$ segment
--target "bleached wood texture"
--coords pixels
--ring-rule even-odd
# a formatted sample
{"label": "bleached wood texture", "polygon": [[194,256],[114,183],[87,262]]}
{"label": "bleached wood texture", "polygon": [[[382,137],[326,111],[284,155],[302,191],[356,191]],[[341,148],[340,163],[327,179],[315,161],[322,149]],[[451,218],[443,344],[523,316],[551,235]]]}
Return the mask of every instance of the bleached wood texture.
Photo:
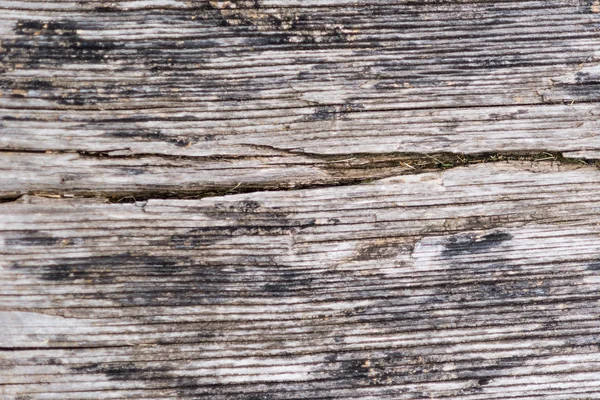
{"label": "bleached wood texture", "polygon": [[[334,183],[344,180],[323,165],[314,155],[339,155],[347,159],[358,153],[370,154],[451,152],[459,153],[540,151],[581,152],[595,157],[600,149],[598,96],[600,33],[600,4],[596,0],[506,1],[292,1],[275,0],[229,1],[1,1],[0,9],[0,149],[16,151],[0,167],[24,171],[17,180],[9,174],[0,175],[0,194],[31,193],[48,190],[85,193],[97,188],[118,193],[145,187],[150,190],[172,190],[166,176],[172,173],[182,189],[231,188],[237,186],[287,187],[295,182]],[[91,161],[96,153],[129,157],[126,161],[101,158]],[[105,179],[124,163],[121,179]],[[380,177],[387,174],[359,174],[361,178]],[[165,156],[185,157],[152,161]]]}
{"label": "bleached wood texture", "polygon": [[440,172],[390,178],[363,185],[291,191],[263,192],[190,200],[155,200],[126,204],[108,204],[92,199],[48,199],[25,196],[18,201],[0,205],[0,297],[1,311],[0,392],[3,399],[343,399],[600,399],[600,302],[600,173],[596,168],[513,162],[479,165]]}

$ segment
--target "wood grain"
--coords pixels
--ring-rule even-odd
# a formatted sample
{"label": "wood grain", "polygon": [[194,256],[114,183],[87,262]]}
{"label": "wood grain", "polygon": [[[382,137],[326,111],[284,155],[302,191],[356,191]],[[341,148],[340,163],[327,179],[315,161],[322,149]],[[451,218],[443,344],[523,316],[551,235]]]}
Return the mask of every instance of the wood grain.
{"label": "wood grain", "polygon": [[[14,152],[4,164],[31,167],[22,179],[0,176],[0,188],[11,187],[2,194],[45,192],[52,181],[56,192],[88,192],[100,187],[115,194],[137,190],[170,190],[160,166],[168,165],[174,179],[191,188],[215,188],[226,191],[240,183],[249,187],[288,187],[290,182],[334,184],[342,179],[324,168],[315,156],[334,155],[351,158],[357,154],[523,152],[555,151],[596,156],[600,148],[598,117],[600,18],[598,2],[583,0],[519,1],[445,1],[441,2],[316,0],[312,1],[174,1],[1,1],[0,9],[0,149]],[[97,182],[123,162],[105,157],[90,162],[94,154],[129,157],[123,178]],[[387,174],[361,174],[362,178],[380,178]],[[62,165],[66,179],[56,169]]]}
{"label": "wood grain", "polygon": [[0,319],[4,328],[0,332],[0,392],[3,399],[351,399],[591,399],[600,397],[599,302],[600,274],[599,171],[594,167],[511,162],[457,168],[441,172],[390,178],[353,186],[289,191],[263,192],[188,200],[161,200],[113,205],[93,199],[48,199],[27,196],[0,206]]}
{"label": "wood grain", "polygon": [[342,399],[555,400],[600,398],[600,170],[590,165],[600,158],[600,3],[596,0],[503,1],[315,0],[118,0],[114,1],[0,0],[0,396],[1,400],[196,399],[237,400]]}

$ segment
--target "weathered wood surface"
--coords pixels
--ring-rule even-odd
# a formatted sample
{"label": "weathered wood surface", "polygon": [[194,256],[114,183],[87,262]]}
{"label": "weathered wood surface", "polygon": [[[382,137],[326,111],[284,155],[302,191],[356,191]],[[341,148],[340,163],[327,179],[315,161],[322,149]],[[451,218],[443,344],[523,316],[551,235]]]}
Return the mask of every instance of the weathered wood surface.
{"label": "weathered wood surface", "polygon": [[289,399],[600,399],[600,170],[590,165],[600,158],[600,1],[594,0],[506,1],[237,0],[76,1],[0,0],[0,396],[1,400],[146,399],[280,400]]}
{"label": "weathered wood surface", "polygon": [[[11,151],[10,157],[1,154],[0,169],[23,170],[18,179],[8,174],[0,174],[0,196],[48,191],[86,194],[99,188],[115,195],[144,187],[150,190],[227,190],[239,184],[245,189],[348,181],[337,165],[324,164],[321,155],[335,155],[347,160],[358,154],[453,152],[460,153],[541,151],[584,152],[586,157],[597,157],[600,149],[598,96],[600,32],[600,4],[594,0],[508,1],[387,2],[326,0],[304,1],[260,0],[244,1],[14,1],[1,0],[0,9],[0,150]],[[389,173],[359,173],[351,179],[381,177]],[[117,161],[97,154],[120,156]],[[396,170],[407,169],[397,162]]]}
{"label": "weathered wood surface", "polygon": [[600,397],[600,290],[600,173],[595,167],[510,161],[386,179],[367,184],[343,187],[243,194],[190,200],[159,200],[115,205],[92,199],[48,199],[25,196],[18,201],[0,205],[0,303],[2,307],[0,391],[3,399],[324,399],[591,399]]}

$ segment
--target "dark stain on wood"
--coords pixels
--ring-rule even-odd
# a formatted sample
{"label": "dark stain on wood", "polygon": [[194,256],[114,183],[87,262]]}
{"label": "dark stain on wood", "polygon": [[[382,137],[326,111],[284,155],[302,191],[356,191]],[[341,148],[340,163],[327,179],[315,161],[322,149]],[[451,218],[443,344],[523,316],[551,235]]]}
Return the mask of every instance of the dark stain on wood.
{"label": "dark stain on wood", "polygon": [[[119,273],[131,274],[140,273],[148,277],[171,275],[179,273],[185,270],[184,263],[189,262],[186,258],[177,257],[167,258],[144,255],[134,255],[126,253],[108,256],[97,256],[81,258],[55,259],[52,265],[32,269],[16,264],[12,267],[17,271],[38,274],[42,280],[60,283],[79,282],[93,285],[98,284],[114,283],[120,280]],[[34,242],[28,240],[27,245],[50,246],[49,240],[44,240],[41,245],[38,240]],[[62,240],[53,239],[53,245],[64,244]],[[13,242],[8,245],[22,244],[22,242]]]}
{"label": "dark stain on wood", "polygon": [[138,366],[134,363],[130,362],[131,363],[95,363],[69,368],[75,373],[98,374],[103,374],[110,380],[117,381],[130,380],[132,379],[141,380],[162,379],[169,378],[169,369],[164,367],[142,367]]}
{"label": "dark stain on wood", "polygon": [[162,141],[178,147],[187,147],[199,141],[198,137],[182,136],[173,136],[162,133],[160,130],[144,129],[133,131],[121,131],[107,132],[105,136],[111,137],[133,139],[141,140],[151,142]]}
{"label": "dark stain on wood", "polygon": [[509,240],[513,237],[509,233],[503,232],[495,232],[486,235],[480,238],[471,234],[461,234],[451,237],[445,245],[445,248],[442,254],[447,258],[452,258],[465,253],[474,253],[483,252],[500,245],[504,242]]}
{"label": "dark stain on wood", "polygon": [[75,21],[65,20],[56,21],[20,20],[15,26],[14,30],[16,34],[22,36],[18,39],[14,40],[9,39],[3,40],[0,44],[5,51],[0,60],[10,70],[14,70],[17,64],[25,63],[28,68],[38,68],[42,66],[59,66],[65,63],[79,62],[84,63],[93,63],[106,62],[108,54],[119,46],[112,40],[95,40],[83,39],[76,33],[80,27]]}

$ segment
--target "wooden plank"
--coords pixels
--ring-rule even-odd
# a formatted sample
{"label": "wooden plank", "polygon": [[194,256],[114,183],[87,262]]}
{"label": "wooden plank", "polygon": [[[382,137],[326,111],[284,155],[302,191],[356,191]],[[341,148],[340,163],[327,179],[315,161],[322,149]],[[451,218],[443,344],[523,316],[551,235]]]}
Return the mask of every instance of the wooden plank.
{"label": "wooden plank", "polygon": [[[357,154],[427,153],[536,152],[543,151],[584,153],[595,157],[600,149],[598,118],[599,36],[600,12],[597,2],[585,0],[524,1],[386,2],[333,0],[295,1],[111,1],[1,1],[0,11],[0,149],[15,152],[5,164],[29,165],[33,171],[52,171],[62,165],[66,174],[78,183],[65,184],[57,174],[27,173],[27,179],[0,178],[0,188],[12,187],[1,194],[44,192],[52,180],[55,190],[89,192],[99,186],[115,195],[140,188],[153,191],[170,189],[159,166],[168,164],[177,179],[194,188],[230,189],[240,183],[252,187],[285,187],[292,183],[335,183],[341,179],[324,170],[315,156],[332,155],[350,159]],[[98,153],[130,158],[126,167],[141,173],[111,180],[109,187],[90,176],[114,175],[114,165],[124,163],[103,157],[90,165],[90,157]],[[247,171],[233,180],[232,168]],[[181,157],[149,162],[148,157]],[[303,164],[291,169],[280,165]],[[361,178],[387,176],[362,174]]]}
{"label": "wooden plank", "polygon": [[599,216],[600,172],[594,167],[523,162],[509,162],[457,168],[441,172],[396,177],[345,187],[254,193],[189,200],[154,200],[125,204],[109,204],[93,199],[47,199],[26,196],[17,201],[0,205],[0,344],[0,393],[3,399],[300,399],[564,399],[600,397],[599,302],[600,223]]}
{"label": "wooden plank", "polygon": [[599,301],[600,241],[598,202],[600,170],[584,164],[600,158],[598,109],[600,3],[595,0],[505,1],[465,0],[444,2],[316,0],[208,0],[26,1],[0,0],[0,398],[9,400],[76,399],[189,399],[244,400],[323,399],[600,399]]}

